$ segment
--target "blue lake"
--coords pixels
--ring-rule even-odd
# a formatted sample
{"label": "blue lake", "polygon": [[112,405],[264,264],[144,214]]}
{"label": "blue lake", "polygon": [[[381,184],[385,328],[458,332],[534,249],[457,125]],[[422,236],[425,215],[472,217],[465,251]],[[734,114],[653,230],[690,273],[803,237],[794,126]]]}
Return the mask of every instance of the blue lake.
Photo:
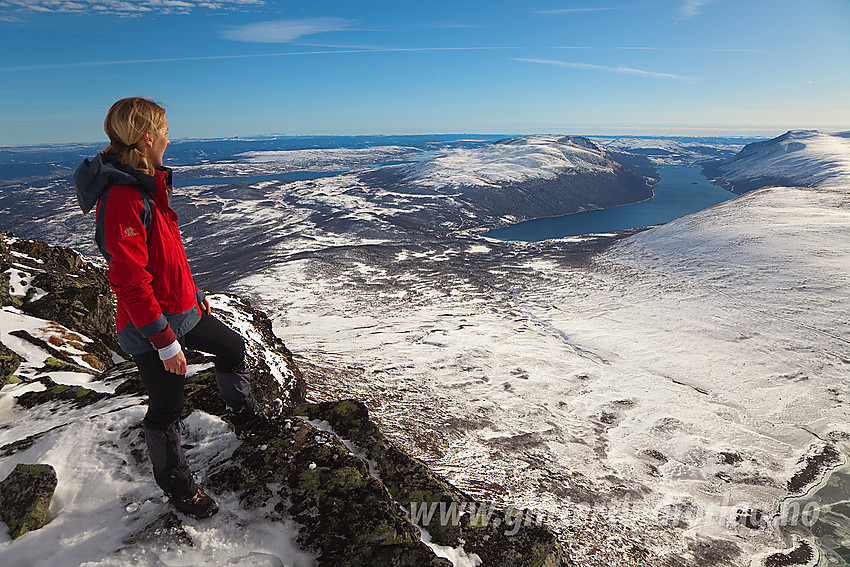
{"label": "blue lake", "polygon": [[707,208],[735,197],[733,193],[711,184],[702,174],[700,167],[684,166],[659,166],[658,171],[660,178],[654,189],[654,197],[644,202],[601,210],[589,211],[562,216],[537,219],[493,230],[482,235],[502,240],[515,240],[531,242],[563,237],[630,229],[662,224]]}

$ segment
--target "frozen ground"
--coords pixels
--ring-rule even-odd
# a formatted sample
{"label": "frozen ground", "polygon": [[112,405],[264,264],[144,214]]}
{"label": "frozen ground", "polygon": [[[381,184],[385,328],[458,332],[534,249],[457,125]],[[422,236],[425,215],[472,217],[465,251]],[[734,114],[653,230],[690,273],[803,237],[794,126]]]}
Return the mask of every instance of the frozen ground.
{"label": "frozen ground", "polygon": [[[288,262],[270,272],[245,278],[236,289],[257,294],[273,313],[278,334],[315,369],[314,396],[365,396],[394,437],[476,497],[502,500],[543,510],[552,526],[562,530],[581,564],[620,565],[620,547],[626,543],[644,547],[660,559],[689,539],[714,538],[735,541],[746,557],[783,545],[776,531],[748,529],[735,522],[737,511],[751,506],[775,513],[801,457],[831,432],[850,433],[847,423],[847,306],[850,302],[850,218],[847,195],[772,188],[627,239],[582,266],[565,260],[569,242],[527,246],[454,242],[454,247],[400,247],[394,251],[350,249],[343,255]],[[585,517],[601,504],[607,527],[602,531]],[[669,515],[674,526],[652,523],[658,513]]]}

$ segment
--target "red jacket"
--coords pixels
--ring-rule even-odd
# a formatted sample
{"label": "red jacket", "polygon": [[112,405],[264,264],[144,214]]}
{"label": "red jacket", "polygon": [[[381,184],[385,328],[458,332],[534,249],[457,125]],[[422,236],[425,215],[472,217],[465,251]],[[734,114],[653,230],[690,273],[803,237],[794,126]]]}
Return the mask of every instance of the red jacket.
{"label": "red jacket", "polygon": [[159,170],[153,178],[116,162],[113,158],[101,154],[91,161],[86,160],[75,173],[78,197],[83,211],[91,210],[93,197],[97,192],[97,217],[96,240],[101,251],[108,261],[108,279],[117,299],[116,327],[120,346],[131,355],[166,347],[194,327],[200,319],[201,313],[198,303],[203,299],[203,294],[194,283],[177,223],[178,216],[169,204],[170,169]]}

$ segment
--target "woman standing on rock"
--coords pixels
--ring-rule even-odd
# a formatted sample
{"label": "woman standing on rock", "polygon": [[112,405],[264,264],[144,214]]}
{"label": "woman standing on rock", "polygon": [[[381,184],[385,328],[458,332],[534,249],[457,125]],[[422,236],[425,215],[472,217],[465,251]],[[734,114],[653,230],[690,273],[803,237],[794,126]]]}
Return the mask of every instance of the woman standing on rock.
{"label": "woman standing on rock", "polygon": [[179,426],[187,367],[183,347],[215,354],[215,380],[237,434],[242,434],[271,413],[270,406],[258,406],[252,397],[243,338],[212,315],[208,299],[194,283],[177,224],[177,215],[171,207],[171,169],[163,167],[163,154],[169,143],[165,109],[149,99],[133,97],[116,101],[105,118],[104,129],[111,143],[98,156],[81,164],[75,174],[78,201],[85,214],[97,204],[95,241],[109,264],[107,276],[117,299],[116,323],[118,340],[123,350],[132,355],[149,398],[149,408],[142,424],[156,481],[179,511],[201,519],[217,513],[218,505],[195,483],[182,450]]}

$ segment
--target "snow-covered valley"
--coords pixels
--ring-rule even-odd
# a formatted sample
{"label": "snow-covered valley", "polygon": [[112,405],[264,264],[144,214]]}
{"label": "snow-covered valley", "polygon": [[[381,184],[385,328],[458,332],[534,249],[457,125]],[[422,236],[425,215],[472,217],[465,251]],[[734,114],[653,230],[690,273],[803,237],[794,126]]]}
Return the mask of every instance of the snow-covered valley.
{"label": "snow-covered valley", "polygon": [[[621,240],[601,254],[579,252],[582,238],[533,244],[483,242],[469,234],[429,243],[349,246],[315,252],[237,281],[233,288],[256,296],[274,312],[277,333],[308,361],[319,361],[315,374],[323,378],[313,395],[340,391],[369,400],[382,421],[402,443],[474,495],[537,507],[561,531],[579,565],[616,565],[640,561],[653,566],[676,560],[746,565],[790,544],[775,527],[754,530],[738,520],[753,509],[775,520],[802,459],[827,440],[847,443],[847,314],[850,297],[850,217],[846,184],[826,188],[767,188],[672,223]],[[623,547],[636,549],[634,557],[623,556]]]}
{"label": "snow-covered valley", "polygon": [[[242,293],[259,302],[305,373],[311,399],[353,397],[364,400],[387,435],[475,498],[535,509],[558,534],[576,565],[764,565],[768,555],[803,545],[791,532],[811,543],[811,557],[795,564],[847,562],[850,534],[831,528],[812,534],[810,513],[841,523],[842,511],[821,506],[816,490],[831,468],[846,472],[850,445],[848,365],[850,361],[850,140],[844,135],[794,133],[751,147],[715,170],[728,181],[795,174],[800,186],[761,188],[696,214],[651,229],[529,243],[494,241],[478,236],[488,228],[540,214],[550,193],[569,191],[569,176],[581,177],[582,205],[564,198],[551,214],[644,199],[636,189],[647,164],[628,170],[608,154],[554,137],[517,156],[515,143],[475,150],[454,150],[422,162],[290,183],[268,181],[213,188],[198,185],[175,192],[175,204],[198,284],[209,289]],[[49,219],[38,238],[91,251],[91,221],[74,212],[71,193],[31,184],[16,193],[40,199],[34,215]],[[604,145],[661,163],[716,158],[717,146],[621,141]],[[277,153],[245,155],[251,174],[266,171],[257,165],[311,158]],[[844,451],[841,463],[818,458],[829,446]],[[613,180],[618,185],[596,202],[586,197]],[[380,159],[408,156],[395,147],[377,153]],[[513,212],[505,205],[520,198],[527,207]],[[571,153],[552,154],[553,144],[566,144]],[[327,167],[340,167],[336,154]]]}

